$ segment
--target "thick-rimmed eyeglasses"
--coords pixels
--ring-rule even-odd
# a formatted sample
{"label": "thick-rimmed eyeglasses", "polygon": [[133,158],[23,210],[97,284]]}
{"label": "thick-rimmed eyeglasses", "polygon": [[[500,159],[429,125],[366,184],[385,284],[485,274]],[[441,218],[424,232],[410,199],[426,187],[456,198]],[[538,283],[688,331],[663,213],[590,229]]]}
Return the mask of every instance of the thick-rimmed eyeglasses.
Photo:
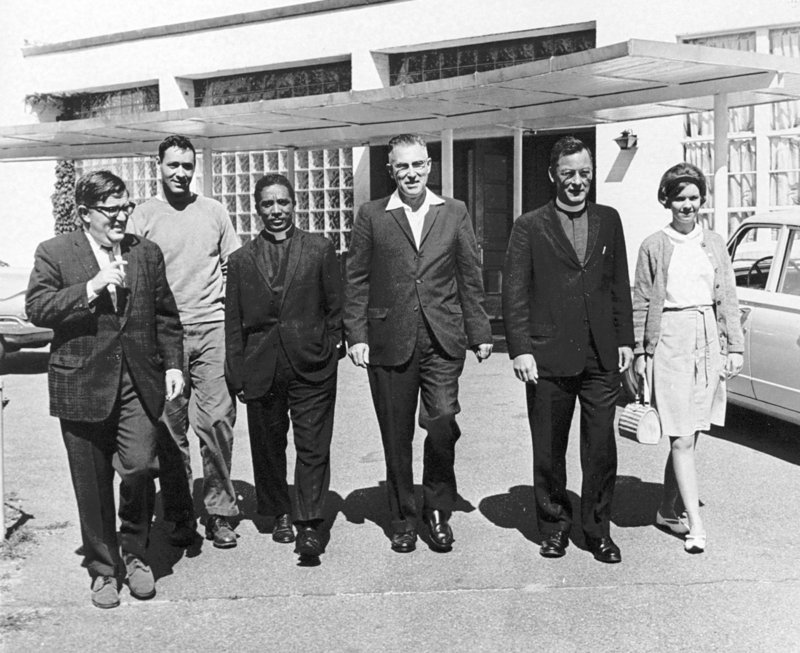
{"label": "thick-rimmed eyeglasses", "polygon": [[136,205],[133,201],[126,204],[114,206],[105,206],[97,205],[86,207],[90,209],[96,210],[108,218],[111,219],[117,218],[121,212],[128,216],[133,211]]}
{"label": "thick-rimmed eyeglasses", "polygon": [[407,175],[412,168],[415,173],[419,174],[425,171],[429,163],[430,159],[423,160],[412,161],[410,164],[406,163],[393,163],[387,164],[392,171],[399,176]]}

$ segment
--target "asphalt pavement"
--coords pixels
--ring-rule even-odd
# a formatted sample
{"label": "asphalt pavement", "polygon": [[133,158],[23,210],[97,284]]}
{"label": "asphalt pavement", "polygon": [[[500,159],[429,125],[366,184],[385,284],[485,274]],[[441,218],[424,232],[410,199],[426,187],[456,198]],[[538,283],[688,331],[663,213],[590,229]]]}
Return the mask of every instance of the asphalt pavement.
{"label": "asphalt pavement", "polygon": [[[457,446],[457,471],[461,501],[452,521],[456,542],[451,554],[434,553],[422,541],[411,555],[391,552],[388,541],[383,456],[365,372],[341,361],[326,522],[331,536],[319,565],[300,565],[291,545],[274,544],[269,535],[270,523],[256,517],[245,412],[240,405],[232,472],[243,512],[236,549],[218,550],[205,540],[186,550],[170,547],[158,506],[148,555],[157,578],[157,597],[145,602],[134,600],[124,588],[120,608],[99,611],[90,604],[88,576],[79,561],[80,530],[57,420],[47,415],[46,352],[28,351],[10,355],[4,365],[5,396],[11,400],[4,413],[6,504],[15,521],[7,524],[30,535],[0,561],[3,647],[7,651],[145,651],[464,651],[800,651],[800,565],[798,479],[800,428],[730,407],[728,427],[701,439],[698,450],[700,489],[709,541],[706,554],[685,554],[681,540],[653,526],[668,445],[645,446],[619,439],[619,465],[611,532],[622,551],[623,563],[606,566],[594,560],[576,531],[564,559],[540,558],[533,509],[531,451],[522,384],[513,378],[508,357],[500,352],[482,364],[470,358],[461,381],[461,439]],[[580,481],[576,414],[568,456],[569,489],[576,507]],[[422,431],[418,431],[415,447],[419,483]],[[200,462],[195,440],[193,462]]]}

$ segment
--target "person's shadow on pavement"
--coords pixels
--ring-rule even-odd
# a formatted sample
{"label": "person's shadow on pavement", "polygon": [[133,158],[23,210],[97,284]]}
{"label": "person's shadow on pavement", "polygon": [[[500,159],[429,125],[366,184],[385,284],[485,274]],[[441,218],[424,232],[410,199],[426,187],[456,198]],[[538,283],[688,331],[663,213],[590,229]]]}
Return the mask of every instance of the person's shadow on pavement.
{"label": "person's shadow on pavement", "polygon": [[[515,529],[526,539],[538,545],[543,541],[538,529],[536,519],[536,510],[533,487],[529,485],[520,485],[509,488],[508,492],[484,498],[479,504],[479,510],[491,522],[500,528]],[[662,487],[661,483],[647,483],[636,477],[628,476],[617,476],[611,518],[612,523],[621,528],[648,526],[653,524],[655,513],[661,499]],[[568,489],[567,493],[572,506],[573,526],[569,538],[576,547],[585,550],[586,546],[580,524],[580,497],[574,492]]]}
{"label": "person's shadow on pavement", "polygon": [[[386,485],[385,481],[379,481],[377,486],[355,489],[343,501],[340,510],[348,521],[355,524],[363,524],[369,521],[381,528],[387,539],[391,539],[393,531],[389,511]],[[453,512],[472,512],[476,508],[459,494]],[[423,527],[421,518],[418,527],[418,533],[425,543],[430,546],[429,535],[425,526]],[[415,485],[415,498],[418,506],[422,507],[422,496],[423,490],[421,485]]]}

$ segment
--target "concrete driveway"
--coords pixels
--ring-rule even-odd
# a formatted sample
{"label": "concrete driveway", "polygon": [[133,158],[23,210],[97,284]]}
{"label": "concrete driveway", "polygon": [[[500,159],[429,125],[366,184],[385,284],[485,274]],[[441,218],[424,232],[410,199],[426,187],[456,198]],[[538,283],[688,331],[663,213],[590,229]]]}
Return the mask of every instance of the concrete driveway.
{"label": "concrete driveway", "polygon": [[[619,440],[619,471],[611,532],[622,550],[623,564],[607,566],[594,561],[577,532],[564,559],[548,560],[538,556],[538,536],[533,516],[531,452],[522,385],[513,378],[507,356],[500,353],[481,365],[470,358],[461,381],[462,435],[456,454],[461,505],[452,520],[457,542],[451,554],[436,554],[423,544],[412,555],[393,554],[387,541],[382,451],[365,375],[346,360],[341,363],[332,459],[332,483],[327,505],[330,540],[319,566],[300,566],[291,546],[272,543],[268,524],[256,520],[245,412],[240,410],[233,472],[243,511],[238,548],[222,551],[205,542],[184,552],[167,545],[168,527],[157,514],[149,555],[158,579],[156,599],[139,603],[123,589],[121,607],[103,612],[90,605],[88,575],[80,566],[77,516],[57,421],[47,415],[46,353],[24,352],[11,355],[5,366],[5,439],[6,501],[21,510],[35,542],[17,547],[23,557],[0,560],[4,645],[6,651],[140,651],[155,648],[164,651],[679,651],[800,651],[800,565],[798,479],[800,436],[796,427],[731,408],[728,428],[716,430],[699,444],[700,485],[709,540],[705,555],[685,555],[680,540],[653,527],[668,444],[647,447]],[[574,501],[580,484],[577,438],[573,429],[568,471]]]}

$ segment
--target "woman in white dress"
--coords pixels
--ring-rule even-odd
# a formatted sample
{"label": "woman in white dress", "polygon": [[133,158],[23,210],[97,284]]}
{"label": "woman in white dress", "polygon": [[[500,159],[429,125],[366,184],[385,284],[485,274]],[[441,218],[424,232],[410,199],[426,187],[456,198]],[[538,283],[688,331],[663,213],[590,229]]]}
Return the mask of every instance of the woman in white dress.
{"label": "woman in white dress", "polygon": [[[742,367],[744,342],[740,323],[734,274],[724,241],[719,234],[703,228],[697,223],[699,209],[705,201],[707,188],[703,173],[690,163],[680,163],[667,170],[662,177],[658,193],[659,202],[673,214],[670,224],[645,239],[640,248],[636,271],[633,304],[636,348],[635,370],[640,379],[647,378],[652,385],[653,401],[660,414],[663,433],[670,438],[670,452],[665,469],[663,498],[656,515],[656,524],[684,537],[684,547],[687,552],[699,553],[705,550],[706,534],[699,510],[695,449],[698,434],[724,422],[726,402],[725,380],[739,373]],[[678,516],[675,505],[679,494],[686,512]]]}

